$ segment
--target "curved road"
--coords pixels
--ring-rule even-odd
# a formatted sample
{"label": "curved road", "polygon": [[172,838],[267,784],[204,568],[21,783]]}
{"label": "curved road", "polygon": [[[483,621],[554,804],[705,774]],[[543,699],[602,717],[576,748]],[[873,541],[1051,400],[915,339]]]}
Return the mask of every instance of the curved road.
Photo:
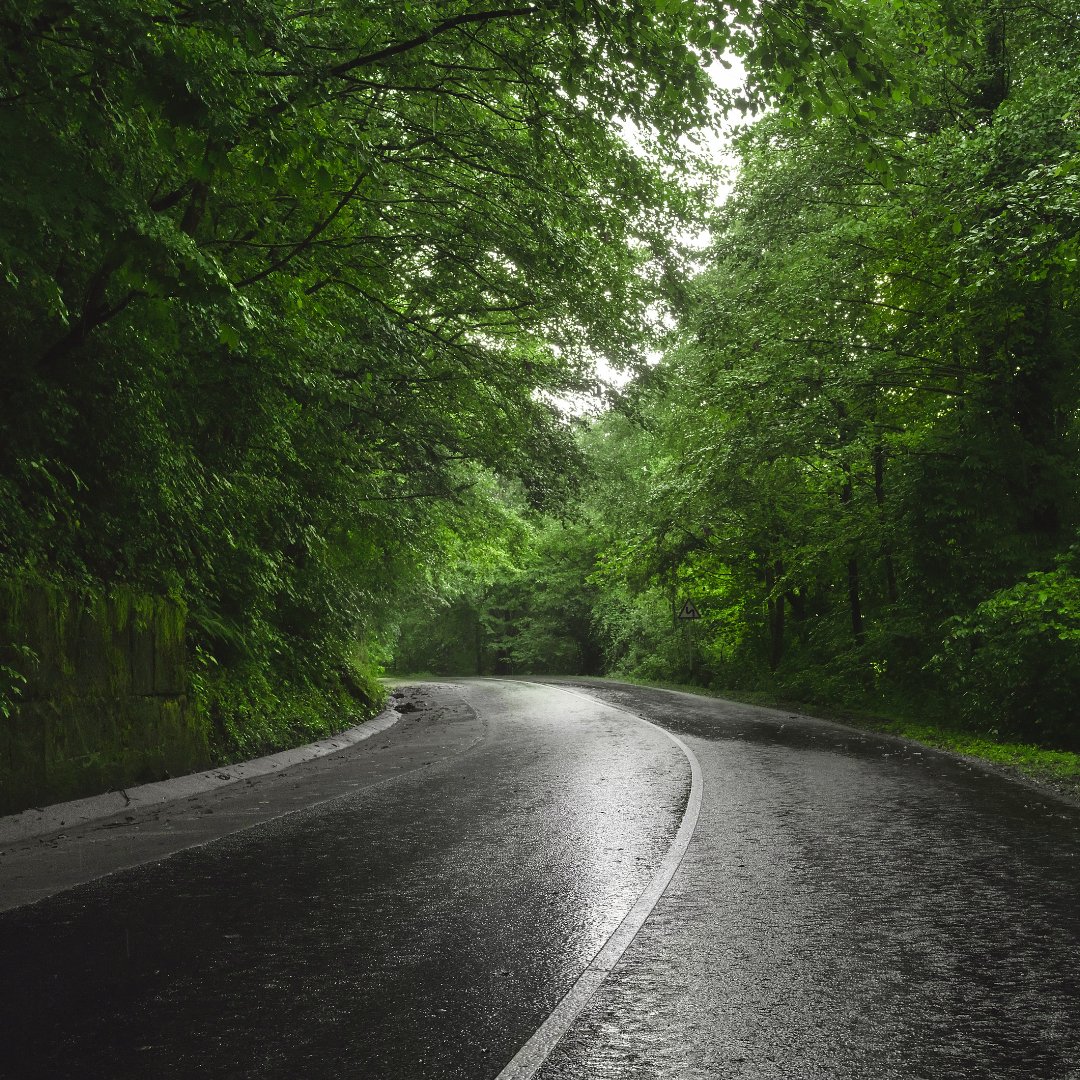
{"label": "curved road", "polygon": [[403,719],[383,734],[321,760],[182,801],[8,847],[0,861],[0,908],[43,896],[0,915],[0,1014],[5,1018],[4,1077],[38,1077],[495,1078],[558,1004],[664,864],[688,800],[691,769],[680,747],[625,709],[674,731],[701,763],[700,819],[681,866],[642,929],[546,1061],[534,1060],[540,1080],[739,1078],[768,1080],[1080,1078],[1080,809],[945,757],[820,721],[720,701],[611,684],[470,681],[408,688]]}
{"label": "curved road", "polygon": [[106,869],[102,846],[119,862],[196,842],[168,858],[115,873],[0,916],[0,1013],[6,1025],[0,1072],[7,1080],[103,1077],[425,1078],[494,1076],[543,1020],[643,891],[677,829],[687,795],[688,769],[682,753],[663,734],[603,705],[545,687],[478,682],[464,687],[428,686],[410,694],[403,719],[382,735],[317,762],[156,811],[153,816],[126,815],[62,840],[36,844],[44,865],[34,866],[34,844],[9,852],[0,863],[5,886],[48,890],[44,874]]}
{"label": "curved road", "polygon": [[1009,1080],[1077,1080],[1080,1076],[1080,809],[946,755],[824,721],[684,694],[607,684],[581,688],[677,731],[698,757],[705,779],[701,821],[679,872],[620,965],[538,1075],[542,1079],[619,1077],[655,1080]]}

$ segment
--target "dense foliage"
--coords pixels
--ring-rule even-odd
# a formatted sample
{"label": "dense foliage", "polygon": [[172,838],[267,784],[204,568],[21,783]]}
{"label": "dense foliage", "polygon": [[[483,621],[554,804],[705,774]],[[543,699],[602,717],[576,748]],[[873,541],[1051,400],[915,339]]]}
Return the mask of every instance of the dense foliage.
{"label": "dense foliage", "polygon": [[[190,613],[193,689],[234,751],[310,733],[349,691],[370,703],[370,678],[400,632],[397,665],[459,671],[603,670],[754,686],[836,701],[926,696],[986,727],[1075,742],[1069,707],[1077,677],[1077,230],[1080,223],[1080,21],[1066,5],[951,1],[702,5],[692,0],[555,0],[502,7],[463,0],[343,4],[0,0],[0,574],[101,592],[121,585],[181,599]],[[693,138],[726,104],[705,68],[729,49],[742,54],[750,76],[734,103],[759,115],[738,136],[739,178],[732,198],[708,213]],[[611,413],[576,430],[557,405],[590,389],[599,357],[639,372]],[[714,242],[696,273],[677,240],[705,223]],[[0,657],[9,699],[29,656]],[[672,615],[690,597],[704,614],[700,625],[677,624]],[[669,333],[662,363],[641,361]]]}
{"label": "dense foliage", "polygon": [[[602,651],[603,670],[671,679],[701,679],[722,688],[765,687],[800,699],[930,709],[988,730],[1076,746],[1080,739],[1073,703],[1080,684],[1077,569],[1080,286],[1080,18],[1065,4],[997,3],[951,8],[952,35],[917,51],[897,12],[916,20],[929,6],[865,7],[865,32],[894,67],[896,93],[855,98],[842,92],[787,100],[739,134],[737,187],[710,222],[713,240],[704,268],[691,284],[689,308],[661,364],[630,387],[624,413],[601,419],[583,442],[598,488],[583,501],[578,514],[591,542],[589,642]],[[687,596],[704,614],[700,625],[678,625],[672,614]],[[579,532],[567,532],[566,550],[580,552]],[[520,611],[535,620],[539,610],[527,595]],[[549,561],[528,571],[542,579]],[[811,84],[828,65],[811,67]]]}
{"label": "dense foliage", "polygon": [[[83,0],[5,0],[0,6],[0,426],[0,573],[58,580],[99,591],[123,582],[184,599],[191,613],[199,690],[231,717],[259,702],[351,682],[394,624],[400,599],[485,539],[501,478],[512,478],[533,506],[557,497],[573,444],[551,401],[588,380],[587,355],[632,356],[680,263],[668,238],[687,212],[689,192],[672,179],[679,133],[708,119],[711,90],[700,56],[727,37],[715,17],[676,5],[635,4],[621,10],[562,2],[500,7],[453,1],[316,5],[256,0],[225,4]],[[634,154],[616,133],[615,117],[650,134],[652,154]]]}

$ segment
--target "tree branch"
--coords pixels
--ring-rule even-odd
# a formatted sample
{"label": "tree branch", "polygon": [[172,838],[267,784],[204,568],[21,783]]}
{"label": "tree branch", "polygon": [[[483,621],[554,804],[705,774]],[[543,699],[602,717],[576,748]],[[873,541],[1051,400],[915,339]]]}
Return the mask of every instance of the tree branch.
{"label": "tree branch", "polygon": [[262,270],[235,283],[235,288],[240,289],[262,280],[281,269],[296,256],[311,247],[314,242],[333,222],[356,194],[368,173],[361,173],[347,192],[343,195],[329,215],[309,232],[307,236],[292,246],[289,252]]}
{"label": "tree branch", "polygon": [[468,13],[445,20],[426,32],[406,41],[351,59],[328,70],[323,77],[340,77],[359,67],[375,64],[420,47],[437,37],[465,25],[481,23],[502,19],[525,17],[534,14],[540,9],[536,5],[530,5],[525,7]]}

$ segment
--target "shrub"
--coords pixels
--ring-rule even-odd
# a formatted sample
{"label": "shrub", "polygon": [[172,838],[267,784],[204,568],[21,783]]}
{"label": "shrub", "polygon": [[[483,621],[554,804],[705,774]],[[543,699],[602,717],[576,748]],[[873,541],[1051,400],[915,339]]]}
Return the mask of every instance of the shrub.
{"label": "shrub", "polygon": [[930,665],[941,672],[958,698],[962,719],[973,725],[1000,735],[1014,736],[1071,748],[1080,748],[1080,724],[1077,720],[1077,703],[1080,699],[1080,580],[1075,571],[1077,553],[1074,549],[1053,571],[1030,573],[1024,580],[985,599],[970,616],[950,620],[943,648]]}

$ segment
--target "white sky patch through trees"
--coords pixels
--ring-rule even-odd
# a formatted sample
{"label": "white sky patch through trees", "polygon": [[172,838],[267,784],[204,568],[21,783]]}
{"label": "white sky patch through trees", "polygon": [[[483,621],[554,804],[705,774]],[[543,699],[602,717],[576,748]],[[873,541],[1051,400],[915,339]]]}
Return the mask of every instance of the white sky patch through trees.
{"label": "white sky patch through trees", "polygon": [[[725,173],[715,189],[717,206],[726,199],[731,189],[731,180],[736,163],[730,149],[730,136],[743,122],[741,116],[718,117],[717,130],[702,129],[692,137],[684,136],[684,144],[690,152],[724,168]],[[743,87],[745,80],[745,69],[739,56],[729,55],[725,58],[730,67],[714,61],[706,70],[716,85],[727,94],[734,94]],[[626,385],[632,377],[632,373],[613,368],[603,356],[597,356],[596,361],[597,380],[600,385],[618,388]],[[678,237],[679,241],[692,251],[704,253],[711,243],[711,234],[703,224],[699,229],[689,230]],[[603,410],[601,398],[590,397],[558,402],[569,411],[579,415]],[[644,152],[639,134],[631,124],[624,124],[620,132],[629,145]],[[652,350],[645,358],[651,366],[659,361],[661,354]]]}

